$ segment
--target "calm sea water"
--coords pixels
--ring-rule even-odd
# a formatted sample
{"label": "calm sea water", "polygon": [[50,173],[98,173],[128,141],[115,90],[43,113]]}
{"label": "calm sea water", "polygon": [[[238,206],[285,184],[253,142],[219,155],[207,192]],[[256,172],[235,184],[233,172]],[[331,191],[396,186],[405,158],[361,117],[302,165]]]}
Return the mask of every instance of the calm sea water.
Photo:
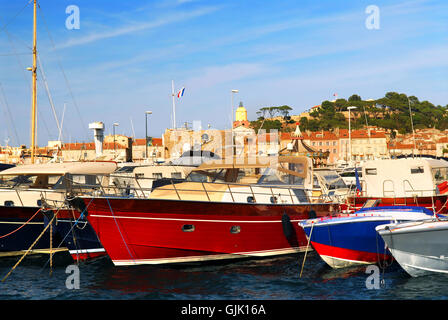
{"label": "calm sea water", "polygon": [[[71,274],[66,273],[66,267],[73,262],[68,254],[60,254],[55,258],[51,276],[47,257],[27,257],[4,282],[0,282],[0,300],[7,300],[110,300],[160,299],[165,300],[299,300],[404,300],[431,299],[442,300],[448,298],[448,276],[434,275],[411,279],[396,263],[379,274],[383,282],[379,289],[367,289],[366,281],[370,273],[366,273],[366,267],[334,270],[327,266],[316,253],[309,253],[301,277],[300,272],[303,259],[303,254],[260,260],[248,260],[206,265],[174,266],[149,266],[115,267],[106,256],[79,264],[79,289],[67,289],[66,280]],[[0,261],[0,274],[3,278],[19,258],[7,258]]]}

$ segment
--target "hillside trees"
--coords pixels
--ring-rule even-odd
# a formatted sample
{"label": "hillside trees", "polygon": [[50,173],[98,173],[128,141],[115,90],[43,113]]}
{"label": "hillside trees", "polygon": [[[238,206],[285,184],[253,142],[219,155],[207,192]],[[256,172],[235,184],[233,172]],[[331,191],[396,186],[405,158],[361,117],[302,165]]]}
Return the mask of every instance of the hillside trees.
{"label": "hillside trees", "polygon": [[[448,129],[448,105],[443,106],[434,104],[425,100],[421,102],[417,96],[400,93],[391,91],[386,93],[383,97],[376,99],[363,100],[358,94],[351,95],[347,100],[340,98],[334,101],[323,101],[320,106],[309,113],[310,118],[302,117],[300,120],[300,129],[313,131],[324,130],[331,130],[337,128],[348,128],[348,120],[347,107],[352,106],[358,107],[351,111],[351,125],[352,129],[359,129],[369,125],[380,127],[392,132],[407,133],[412,133],[411,113],[414,129],[433,128],[441,130]],[[276,123],[270,122],[265,118],[273,118],[278,115],[283,116],[283,120],[288,119],[292,108],[288,106],[285,105],[276,107],[265,107],[260,109],[257,113],[260,118],[256,121],[266,119],[262,129],[266,129],[269,127],[281,129],[281,122]]]}

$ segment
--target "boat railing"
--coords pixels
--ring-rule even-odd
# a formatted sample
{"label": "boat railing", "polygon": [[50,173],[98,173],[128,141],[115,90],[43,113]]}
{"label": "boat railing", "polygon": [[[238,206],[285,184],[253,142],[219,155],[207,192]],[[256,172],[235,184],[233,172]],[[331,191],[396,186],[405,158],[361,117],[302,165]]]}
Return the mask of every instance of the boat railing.
{"label": "boat railing", "polygon": [[[392,180],[388,179],[387,179],[383,181],[382,189],[383,192],[383,196],[390,196],[390,194],[392,198],[395,198],[394,183]],[[386,190],[385,188],[386,184],[389,184],[390,182],[392,186],[392,190]]]}
{"label": "boat railing", "polygon": [[[286,203],[290,204],[309,203],[319,203],[336,202],[331,195],[322,194],[318,196],[312,196],[312,189],[306,189],[303,185],[251,184],[246,184],[226,182],[215,182],[193,181],[194,187],[182,185],[179,185],[175,179],[166,178],[163,187],[163,191],[172,192],[174,198],[178,200],[187,200],[192,198],[192,195],[202,196],[205,201],[215,201],[219,196],[221,199],[224,194],[230,195],[225,201],[236,202],[243,203],[242,196],[247,196],[243,199],[249,203],[254,203],[261,197],[271,203]],[[71,195],[89,195],[99,197],[126,197],[143,199],[148,198],[155,188],[148,186],[148,182],[156,182],[159,178],[143,177],[121,177],[116,183],[100,184],[90,185],[90,191],[86,191],[89,187],[83,183],[84,192],[77,192],[76,184],[72,184]],[[101,181],[100,176],[97,181]]]}

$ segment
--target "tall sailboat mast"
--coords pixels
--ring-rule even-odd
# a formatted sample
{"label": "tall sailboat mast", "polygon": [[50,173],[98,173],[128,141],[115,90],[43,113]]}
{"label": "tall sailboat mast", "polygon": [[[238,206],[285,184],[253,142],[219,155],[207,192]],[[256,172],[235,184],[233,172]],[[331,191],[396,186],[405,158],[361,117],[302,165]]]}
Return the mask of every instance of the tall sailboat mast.
{"label": "tall sailboat mast", "polygon": [[172,80],[172,97],[173,113],[173,129],[176,129],[176,122],[175,105],[175,99],[174,84],[174,80]]}
{"label": "tall sailboat mast", "polygon": [[37,22],[36,24],[37,12],[37,0],[34,0],[34,6],[33,39],[33,56],[32,79],[32,100],[31,123],[31,163],[35,163],[35,156],[36,124],[36,114],[37,96],[36,92],[37,68],[37,48],[36,50],[37,42],[37,34],[36,30]]}

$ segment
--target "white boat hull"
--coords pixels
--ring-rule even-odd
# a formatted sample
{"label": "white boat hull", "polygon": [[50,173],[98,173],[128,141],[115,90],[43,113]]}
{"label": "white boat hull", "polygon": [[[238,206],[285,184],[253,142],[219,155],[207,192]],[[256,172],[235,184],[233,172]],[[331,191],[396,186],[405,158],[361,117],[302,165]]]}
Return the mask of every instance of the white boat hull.
{"label": "white boat hull", "polygon": [[397,261],[400,265],[407,273],[413,277],[417,277],[434,273],[448,273],[448,258],[431,256],[424,256],[398,250],[390,250]]}
{"label": "white boat hull", "polygon": [[385,226],[379,226],[377,230],[384,240],[395,259],[406,272],[413,277],[417,277],[429,274],[438,273],[448,273],[448,221],[430,221],[423,223],[416,223],[394,224],[388,226],[388,230]]}

